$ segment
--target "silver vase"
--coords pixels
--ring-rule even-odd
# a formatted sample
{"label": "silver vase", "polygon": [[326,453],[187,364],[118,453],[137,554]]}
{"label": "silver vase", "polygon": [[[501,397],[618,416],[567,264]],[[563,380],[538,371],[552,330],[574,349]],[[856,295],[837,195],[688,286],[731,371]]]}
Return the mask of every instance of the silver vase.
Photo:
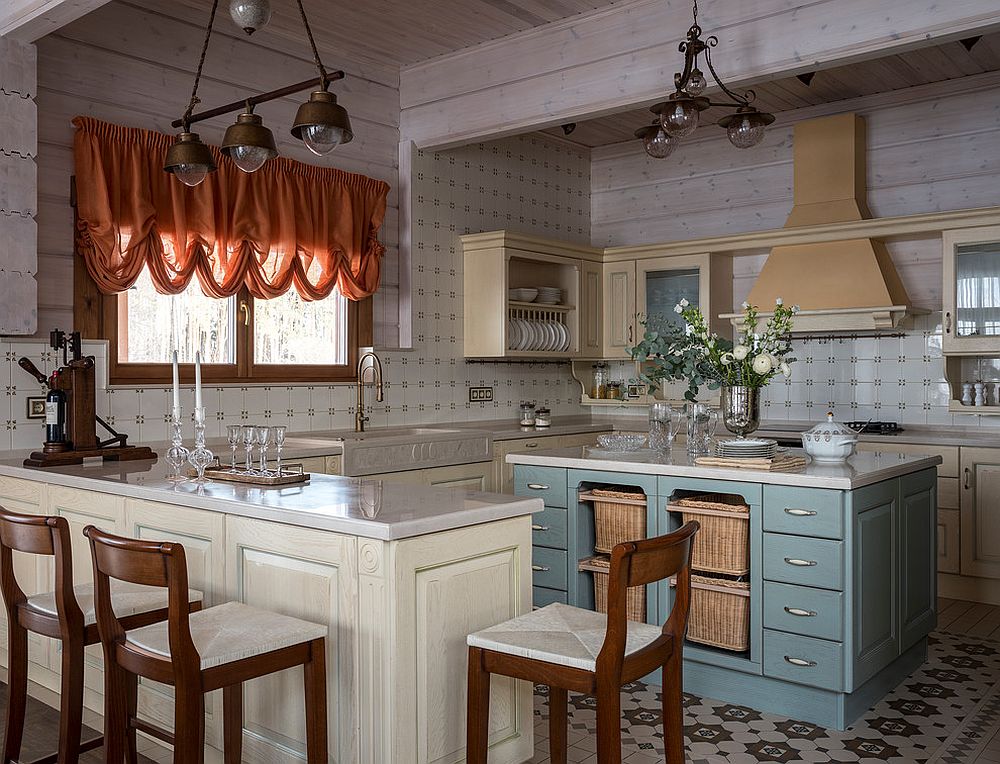
{"label": "silver vase", "polygon": [[741,386],[722,386],[721,391],[721,409],[724,426],[731,432],[742,438],[756,430],[760,423],[760,389],[755,387]]}

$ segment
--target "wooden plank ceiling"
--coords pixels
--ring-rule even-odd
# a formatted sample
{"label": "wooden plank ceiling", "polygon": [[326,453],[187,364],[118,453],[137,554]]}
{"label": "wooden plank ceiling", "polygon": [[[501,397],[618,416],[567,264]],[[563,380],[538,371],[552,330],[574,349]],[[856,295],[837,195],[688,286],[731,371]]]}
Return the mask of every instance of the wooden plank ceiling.
{"label": "wooden plank ceiling", "polygon": [[[414,63],[582,13],[613,5],[625,0],[361,0],[303,0],[317,42],[328,68],[336,69],[338,56],[397,67]],[[267,27],[254,35],[272,42],[281,41],[308,52],[306,39],[294,0],[271,0],[273,15]],[[115,0],[203,26],[207,22],[211,0]],[[218,25],[233,26],[228,13],[229,0],[220,0]],[[192,46],[200,44],[200,39],[192,38]]]}
{"label": "wooden plank ceiling", "polygon": [[[822,103],[834,102],[972,75],[1000,70],[1000,33],[982,36],[969,50],[960,40],[815,73],[808,85],[796,77],[784,78],[753,86],[757,96],[756,104],[761,110],[775,113],[784,112]],[[646,108],[625,111],[578,123],[568,137],[559,126],[542,131],[587,147],[597,147],[635,140],[633,131],[652,122],[653,116]],[[701,114],[701,124],[711,124],[732,111],[714,107]],[[716,60],[724,59],[725,51],[720,48],[715,53]],[[678,53],[678,65],[683,63]]]}

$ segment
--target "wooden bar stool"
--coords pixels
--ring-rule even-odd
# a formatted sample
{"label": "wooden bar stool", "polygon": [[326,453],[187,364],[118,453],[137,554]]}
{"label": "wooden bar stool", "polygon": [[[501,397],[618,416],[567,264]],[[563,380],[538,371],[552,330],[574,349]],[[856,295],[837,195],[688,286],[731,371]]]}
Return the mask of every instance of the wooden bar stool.
{"label": "wooden bar stool", "polygon": [[[69,525],[64,517],[23,515],[0,509],[0,583],[8,620],[8,696],[2,764],[15,764],[19,760],[25,720],[27,696],[28,652],[27,634],[29,631],[62,641],[62,658],[58,752],[39,759],[36,763],[76,764],[81,753],[101,746],[104,738],[100,736],[85,742],[81,741],[84,667],[84,647],[100,642],[95,616],[93,584],[74,586]],[[115,586],[110,593],[111,604],[130,628],[137,628],[167,619],[167,598],[162,590],[129,584]],[[53,556],[55,565],[55,591],[27,597],[14,576],[13,551],[30,554]],[[193,590],[185,602],[193,611],[200,608],[201,593]],[[129,762],[136,762],[134,731],[128,738]]]}
{"label": "wooden bar stool", "polygon": [[[690,553],[693,538],[699,528],[698,522],[689,522],[672,534],[651,539],[619,544],[612,549],[609,579],[607,615],[556,603],[469,636],[467,736],[467,761],[471,764],[487,764],[490,680],[491,673],[549,685],[550,758],[553,764],[565,764],[567,755],[567,690],[597,696],[597,751],[599,764],[621,763],[621,724],[620,687],[662,667],[663,682],[662,695],[663,731],[667,764],[684,763],[682,691],[682,649],[690,602]],[[626,620],[626,588],[652,583],[676,575],[677,582],[674,606],[662,628]]]}
{"label": "wooden bar stool", "polygon": [[[189,614],[186,606],[188,583],[185,552],[182,545],[121,538],[89,526],[83,531],[90,541],[93,558],[97,620],[105,656],[105,665],[112,702],[106,720],[106,762],[115,764],[123,760],[126,730],[138,729],[174,746],[174,764],[201,764],[204,760],[205,693],[223,688],[225,763],[241,762],[243,722],[242,682],[300,665],[304,668],[307,764],[328,764],[325,647],[328,627],[233,602]],[[114,613],[111,595],[111,579],[167,589],[168,621],[130,630]],[[140,676],[175,687],[174,734],[135,719],[136,682]]]}

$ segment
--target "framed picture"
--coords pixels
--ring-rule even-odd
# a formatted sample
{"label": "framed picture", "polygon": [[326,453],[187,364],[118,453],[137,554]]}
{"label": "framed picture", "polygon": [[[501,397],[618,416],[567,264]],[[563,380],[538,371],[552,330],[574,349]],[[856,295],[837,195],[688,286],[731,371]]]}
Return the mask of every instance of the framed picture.
{"label": "framed picture", "polygon": [[646,395],[647,389],[647,385],[640,383],[628,383],[626,390],[626,397],[629,399],[637,399]]}
{"label": "framed picture", "polygon": [[45,419],[45,398],[36,396],[34,397],[28,397],[26,404],[26,418],[31,419]]}

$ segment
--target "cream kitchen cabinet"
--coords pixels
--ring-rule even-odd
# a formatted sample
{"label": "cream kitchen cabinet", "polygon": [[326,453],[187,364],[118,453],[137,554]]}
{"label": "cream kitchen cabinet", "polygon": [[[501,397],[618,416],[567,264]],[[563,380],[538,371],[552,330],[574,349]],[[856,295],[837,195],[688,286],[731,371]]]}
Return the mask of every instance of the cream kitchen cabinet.
{"label": "cream kitchen cabinet", "polygon": [[942,348],[945,354],[966,355],[1000,355],[1000,303],[990,298],[995,293],[987,287],[1000,277],[1000,226],[983,227],[943,231],[943,287],[942,291],[943,311],[943,331]]}
{"label": "cream kitchen cabinet", "polygon": [[673,308],[683,299],[702,310],[714,330],[727,337],[731,336],[732,328],[728,322],[718,318],[718,314],[730,310],[732,305],[732,259],[728,256],[708,254],[662,257],[655,257],[655,248],[632,248],[621,251],[631,258],[604,263],[604,358],[630,358],[627,349],[637,343],[644,332],[644,323],[650,316],[673,322],[681,320]]}
{"label": "cream kitchen cabinet", "polygon": [[478,462],[468,464],[376,474],[364,476],[365,480],[380,480],[386,482],[438,487],[461,487],[484,492],[493,492],[495,483],[493,462]]}
{"label": "cream kitchen cabinet", "polygon": [[961,575],[1000,579],[1000,449],[962,447],[961,452],[961,548]]}

